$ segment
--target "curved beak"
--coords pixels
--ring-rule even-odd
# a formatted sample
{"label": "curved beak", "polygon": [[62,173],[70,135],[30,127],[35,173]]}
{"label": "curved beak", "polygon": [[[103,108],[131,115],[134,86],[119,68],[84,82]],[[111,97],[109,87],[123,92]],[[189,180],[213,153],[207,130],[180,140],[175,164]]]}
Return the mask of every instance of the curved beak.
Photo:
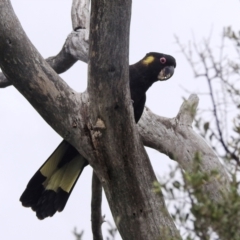
{"label": "curved beak", "polygon": [[167,80],[167,79],[171,78],[174,73],[174,67],[172,66],[167,66],[159,72],[158,76],[158,80],[163,81]]}

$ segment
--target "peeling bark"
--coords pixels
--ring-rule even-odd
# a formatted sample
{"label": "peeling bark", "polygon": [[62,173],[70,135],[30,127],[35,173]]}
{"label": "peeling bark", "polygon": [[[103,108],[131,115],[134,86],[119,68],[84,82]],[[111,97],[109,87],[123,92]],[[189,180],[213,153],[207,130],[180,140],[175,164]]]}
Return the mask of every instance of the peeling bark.
{"label": "peeling bark", "polygon": [[85,29],[89,28],[89,19],[90,15],[89,12],[89,8],[90,0],[73,0],[72,5],[71,15],[72,19],[72,24],[73,30],[75,30],[79,28],[81,29]]}

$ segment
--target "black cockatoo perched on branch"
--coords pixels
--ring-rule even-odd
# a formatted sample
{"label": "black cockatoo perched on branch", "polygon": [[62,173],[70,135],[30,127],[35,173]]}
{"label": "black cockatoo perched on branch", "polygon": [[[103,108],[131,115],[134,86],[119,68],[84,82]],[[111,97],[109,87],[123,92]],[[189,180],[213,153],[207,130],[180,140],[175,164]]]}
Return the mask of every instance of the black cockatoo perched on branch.
{"label": "black cockatoo perched on branch", "polygon": [[[88,161],[82,157],[74,147],[70,145],[67,141],[63,140],[57,148],[30,180],[25,190],[19,199],[24,207],[31,207],[33,211],[35,211],[38,218],[43,219],[49,216],[53,216],[57,211],[61,211],[63,210],[74,187],[85,166],[88,165]],[[129,74],[131,98],[133,102],[135,122],[138,122],[143,112],[146,99],[146,92],[153,83],[157,81],[163,81],[169,79],[174,74],[174,70],[176,66],[176,61],[172,56],[160,53],[150,52],[143,59],[129,67]]]}

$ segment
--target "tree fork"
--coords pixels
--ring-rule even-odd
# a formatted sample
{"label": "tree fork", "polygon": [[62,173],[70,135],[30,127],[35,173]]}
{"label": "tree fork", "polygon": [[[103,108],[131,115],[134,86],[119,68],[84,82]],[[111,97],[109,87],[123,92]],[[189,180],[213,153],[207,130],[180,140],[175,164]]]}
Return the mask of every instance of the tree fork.
{"label": "tree fork", "polygon": [[[106,52],[96,52],[99,58],[93,57],[98,63],[92,63],[95,70],[100,69],[101,75],[95,74],[90,69],[91,77],[97,77],[88,87],[90,94],[96,109],[91,109],[91,122],[88,122],[88,92],[80,94],[69,88],[67,84],[53,71],[35,49],[27,38],[13,12],[10,1],[4,0],[0,2],[0,65],[8,79],[28,100],[49,124],[63,137],[76,147],[80,153],[84,156],[97,171],[102,183],[107,180],[109,184],[113,184],[112,176],[116,177],[121,180],[115,184],[117,189],[129,190],[124,186],[129,178],[132,183],[132,178],[121,174],[133,174],[133,178],[137,179],[137,174],[142,175],[143,181],[149,180],[145,175],[149,173],[153,179],[151,167],[144,153],[138,160],[138,155],[132,156],[131,150],[136,153],[135,147],[142,153],[142,146],[138,138],[133,121],[127,78],[126,66],[128,59],[128,36],[124,40],[121,35],[114,39],[116,33],[112,31],[104,33],[102,38],[107,40]],[[205,192],[212,201],[220,202],[222,192],[228,192],[229,179],[217,157],[202,139],[194,133],[191,127],[192,121],[184,117],[189,115],[182,107],[177,117],[172,119],[160,117],[145,109],[143,116],[138,125],[138,129],[144,144],[168,155],[178,161],[184,170],[191,172],[191,164],[196,150],[204,155],[200,171],[207,172],[218,169],[224,179],[211,182],[206,185]],[[99,21],[95,21],[96,27],[104,25],[107,30],[111,28],[117,29],[114,21],[118,21],[121,33],[125,36],[129,30],[129,24],[123,24],[126,12],[122,13],[121,7],[127,2],[116,2],[117,9],[111,9],[115,19],[102,22],[105,12],[98,13]],[[157,199],[157,203],[147,203],[153,207],[160,203],[160,207],[153,208],[158,215],[157,209],[162,218],[158,227],[162,229],[173,229],[171,236],[178,236],[174,225],[168,215],[164,213],[165,207],[162,199]],[[69,45],[70,53],[77,59],[86,61],[88,54],[88,46],[82,43],[83,47],[79,55],[79,48],[83,39],[82,35],[73,40],[73,45]],[[61,53],[62,58],[58,61],[59,69],[67,67],[64,63],[70,55]],[[148,202],[155,201],[151,197],[152,191],[147,196],[150,187],[150,182],[146,191]],[[5,80],[4,75],[0,73],[0,82],[3,81],[3,86],[7,86]],[[127,214],[135,209],[125,203]],[[103,143],[101,139],[109,139],[110,145]],[[112,186],[106,186],[110,196]],[[102,63],[111,68],[101,69]],[[166,236],[161,233],[157,235],[166,240]],[[125,20],[130,21],[130,8],[127,13],[129,17]],[[137,221],[132,214],[132,220],[129,216],[130,221]],[[123,232],[127,226],[121,226]],[[136,169],[130,170],[137,163]],[[95,29],[92,24],[94,35],[100,32],[94,33]],[[144,226],[145,219],[142,219],[142,225]],[[109,148],[114,145],[113,152]],[[122,143],[118,137],[123,137]],[[195,104],[192,97],[190,102]],[[103,100],[99,99],[102,93]],[[99,45],[101,50],[104,45]],[[96,54],[91,49],[91,54]],[[109,111],[112,107],[115,111]],[[90,129],[90,133],[85,130]],[[120,170],[118,174],[116,169]],[[146,239],[155,239],[151,237]],[[135,231],[138,233],[139,228]],[[100,94],[95,96],[92,94]],[[106,103],[107,109],[104,107]],[[110,118],[114,118],[113,122]],[[127,138],[131,134],[131,138]],[[101,150],[101,146],[105,148]]]}

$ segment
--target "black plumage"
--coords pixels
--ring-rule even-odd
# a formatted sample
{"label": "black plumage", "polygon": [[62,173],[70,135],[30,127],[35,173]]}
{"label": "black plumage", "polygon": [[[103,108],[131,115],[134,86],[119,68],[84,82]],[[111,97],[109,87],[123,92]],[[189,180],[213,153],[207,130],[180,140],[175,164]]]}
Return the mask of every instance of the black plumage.
{"label": "black plumage", "polygon": [[[25,190],[19,199],[24,207],[31,207],[33,211],[35,211],[38,218],[43,219],[49,216],[53,216],[58,211],[62,211],[63,210],[72,191],[82,171],[87,164],[88,166],[88,161],[82,157],[74,147],[70,145],[67,141],[63,140],[57,148],[30,180]],[[146,92],[153,83],[157,81],[165,81],[173,75],[176,62],[172,56],[160,53],[150,52],[143,59],[129,67],[129,76],[131,97],[133,101],[134,115],[136,124],[139,120],[143,112],[146,99]]]}
{"label": "black plumage", "polygon": [[146,93],[149,88],[154,82],[159,81],[164,81],[168,79],[172,76],[174,72],[174,68],[176,67],[176,61],[172,56],[160,53],[151,52],[146,55],[143,59],[129,67],[129,77],[130,85],[131,99],[133,100],[134,114],[136,123],[138,122],[143,112],[146,100]]}

